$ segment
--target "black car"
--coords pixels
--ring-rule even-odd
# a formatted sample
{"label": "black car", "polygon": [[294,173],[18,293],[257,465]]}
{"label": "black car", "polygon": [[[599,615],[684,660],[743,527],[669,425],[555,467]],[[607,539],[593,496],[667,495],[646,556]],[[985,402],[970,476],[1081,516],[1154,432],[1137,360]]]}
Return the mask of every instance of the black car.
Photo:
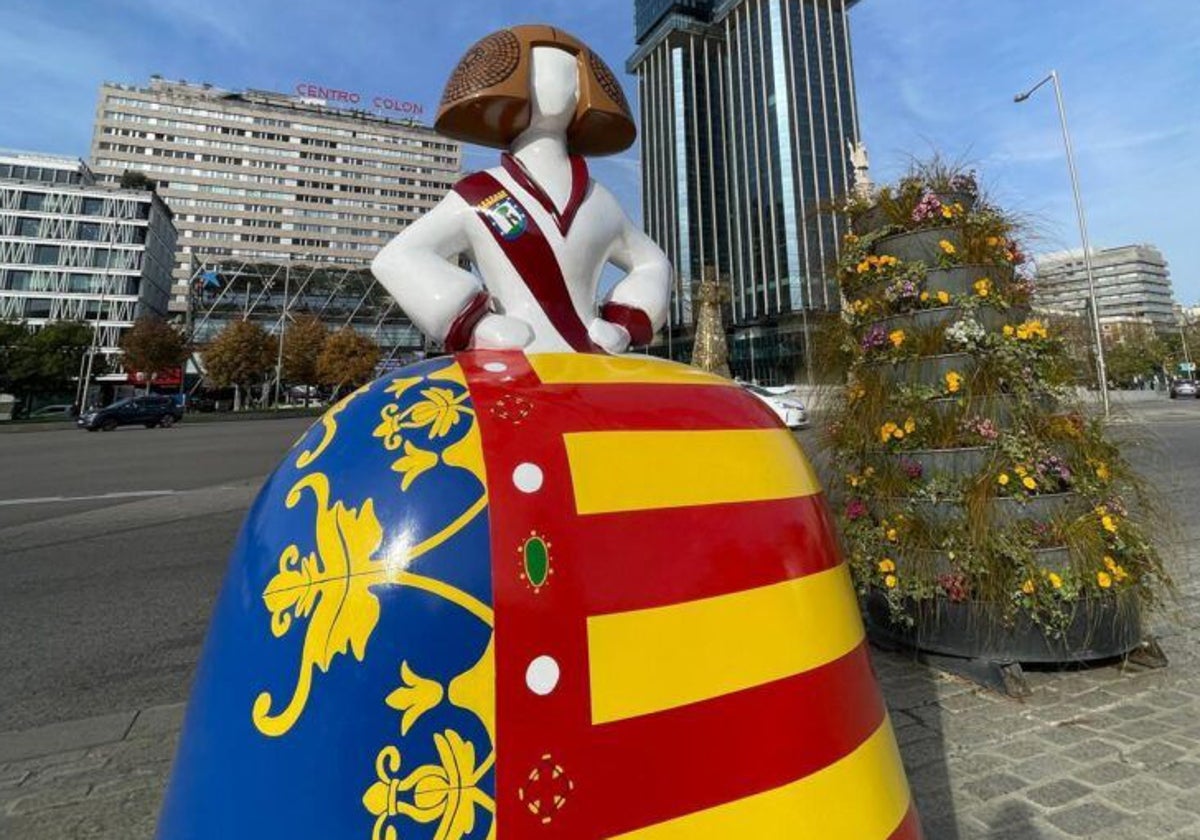
{"label": "black car", "polygon": [[89,431],[111,431],[119,426],[141,424],[148,428],[159,426],[167,428],[183,417],[183,411],[171,397],[158,395],[145,395],[122,400],[100,409],[89,409],[78,418],[77,425]]}

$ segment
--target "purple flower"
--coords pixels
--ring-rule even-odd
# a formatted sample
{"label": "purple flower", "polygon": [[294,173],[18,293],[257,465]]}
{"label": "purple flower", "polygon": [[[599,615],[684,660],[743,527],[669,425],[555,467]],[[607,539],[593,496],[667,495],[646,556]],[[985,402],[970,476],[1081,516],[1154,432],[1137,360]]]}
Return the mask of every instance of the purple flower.
{"label": "purple flower", "polygon": [[923,467],[921,463],[903,456],[900,462],[902,469],[910,480],[920,479],[923,474]]}
{"label": "purple flower", "polygon": [[864,351],[868,351],[881,348],[888,344],[888,340],[887,335],[883,327],[877,324],[873,326],[862,338],[860,342],[861,346]]}
{"label": "purple flower", "polygon": [[911,216],[913,222],[918,223],[938,218],[941,214],[942,204],[936,195],[927,191],[914,209]]}
{"label": "purple flower", "polygon": [[847,503],[846,510],[846,516],[851,522],[861,518],[867,514],[867,508],[865,503],[859,498],[854,498]]}

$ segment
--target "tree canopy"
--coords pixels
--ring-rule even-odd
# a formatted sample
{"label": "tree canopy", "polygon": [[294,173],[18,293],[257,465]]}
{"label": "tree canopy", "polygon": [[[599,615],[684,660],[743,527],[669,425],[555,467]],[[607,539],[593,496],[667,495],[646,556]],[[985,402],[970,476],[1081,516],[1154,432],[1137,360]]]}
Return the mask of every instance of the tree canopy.
{"label": "tree canopy", "polygon": [[317,373],[318,361],[328,336],[328,331],[319,318],[311,315],[304,315],[288,326],[284,339],[282,362],[282,376],[285,382],[306,385],[316,384],[319,380]]}
{"label": "tree canopy", "polygon": [[122,336],[121,347],[127,368],[146,374],[148,388],[150,380],[168,369],[178,367],[186,360],[189,350],[184,336],[174,327],[158,316],[143,316]]}
{"label": "tree canopy", "polygon": [[239,320],[230,322],[213,340],[203,352],[203,359],[208,378],[218,387],[236,386],[247,389],[259,384],[274,364],[274,342],[261,326],[251,321]]}
{"label": "tree canopy", "polygon": [[328,337],[317,361],[317,374],[321,383],[338,389],[346,386],[357,387],[371,380],[380,357],[380,350],[375,342],[347,326]]}

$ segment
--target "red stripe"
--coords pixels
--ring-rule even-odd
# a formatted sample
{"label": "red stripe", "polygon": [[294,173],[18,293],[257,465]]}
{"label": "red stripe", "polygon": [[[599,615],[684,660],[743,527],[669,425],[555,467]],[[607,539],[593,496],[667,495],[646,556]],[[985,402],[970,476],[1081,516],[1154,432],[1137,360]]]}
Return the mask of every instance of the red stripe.
{"label": "red stripe", "polygon": [[655,331],[647,313],[635,307],[610,301],[601,307],[601,317],[626,329],[630,337],[630,346],[637,347],[647,345],[652,341]]}
{"label": "red stripe", "polygon": [[901,824],[893,834],[887,840],[924,840],[924,837],[918,813],[915,804],[910,804],[910,808]]}
{"label": "red stripe", "polygon": [[[885,718],[885,706],[874,679],[865,643],[851,653],[820,668],[762,686],[674,710],[595,727],[588,747],[591,762],[576,784],[581,800],[593,814],[589,836],[610,836],[775,789],[809,775],[851,753],[879,728]],[[620,801],[620,808],[605,807]]]}
{"label": "red stripe", "polygon": [[815,496],[797,499],[632,512],[578,518],[568,531],[550,534],[555,549],[564,557],[590,556],[603,573],[590,575],[585,586],[573,595],[588,615],[648,608],[710,597],[773,584],[833,568],[842,561],[823,497]]}
{"label": "red stripe", "polygon": [[[570,296],[561,268],[549,243],[529,211],[493,176],[486,172],[477,172],[459,181],[453,188],[475,210],[477,215],[540,305],[551,324],[572,349],[581,352],[601,352],[600,348],[591,342],[588,332]],[[505,192],[522,210],[526,218],[526,230],[512,239],[506,239],[493,222],[489,210],[480,206],[481,202],[501,191]]]}

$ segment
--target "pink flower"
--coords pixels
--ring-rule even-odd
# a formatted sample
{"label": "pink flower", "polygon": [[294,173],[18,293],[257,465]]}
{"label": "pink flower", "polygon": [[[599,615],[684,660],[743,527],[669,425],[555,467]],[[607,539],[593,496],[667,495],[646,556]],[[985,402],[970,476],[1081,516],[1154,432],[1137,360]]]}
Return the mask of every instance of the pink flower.
{"label": "pink flower", "polygon": [[861,499],[855,498],[849,501],[846,507],[846,516],[851,522],[861,518],[867,514],[867,508],[865,503]]}

